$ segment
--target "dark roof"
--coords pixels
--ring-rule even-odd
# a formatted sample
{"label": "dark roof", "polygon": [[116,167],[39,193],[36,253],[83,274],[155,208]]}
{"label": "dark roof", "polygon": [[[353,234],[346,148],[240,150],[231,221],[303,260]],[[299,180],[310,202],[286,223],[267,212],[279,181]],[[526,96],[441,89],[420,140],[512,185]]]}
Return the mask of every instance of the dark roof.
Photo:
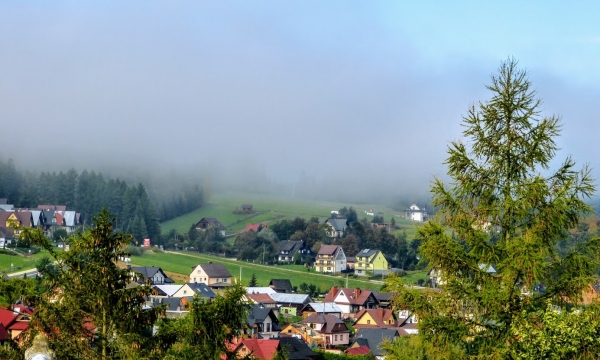
{"label": "dark roof", "polygon": [[311,359],[315,358],[318,354],[312,351],[308,345],[302,340],[298,338],[294,337],[281,337],[277,338],[274,338],[280,341],[280,348],[286,348],[287,352],[287,359],[292,360],[300,360]]}
{"label": "dark roof", "polygon": [[206,284],[202,283],[187,283],[187,284],[198,296],[202,297],[211,298],[211,299],[216,297],[216,295]]}
{"label": "dark roof", "polygon": [[280,253],[283,251],[291,252],[294,251],[294,252],[301,248],[303,244],[303,240],[296,241],[288,240],[284,240],[279,243],[277,252]]}
{"label": "dark roof", "polygon": [[164,283],[174,283],[174,280],[170,279],[164,272],[160,267],[148,266],[140,267],[136,266],[132,266],[131,269],[132,270],[140,274],[147,279],[152,280],[155,275],[159,272],[161,273],[164,279]]}
{"label": "dark roof", "polygon": [[251,309],[247,316],[248,325],[251,327],[255,324],[265,323],[264,322],[267,317],[271,317],[271,320],[275,323],[279,322],[271,308],[267,308],[263,306],[259,305],[254,305]]}
{"label": "dark roof", "polygon": [[205,264],[201,263],[197,265],[192,267],[192,269],[195,269],[199,265],[202,269],[209,277],[214,278],[218,277],[219,278],[230,278],[232,277],[231,273],[227,270],[223,264],[203,263]]}
{"label": "dark roof", "polygon": [[370,257],[375,255],[380,252],[379,250],[367,249],[361,249],[360,252],[356,254],[356,257]]}
{"label": "dark roof", "polygon": [[67,206],[65,205],[58,205],[44,204],[42,205],[38,205],[37,209],[38,208],[40,210],[45,210],[62,211],[66,211]]}
{"label": "dark roof", "polygon": [[327,223],[331,224],[335,231],[343,231],[347,226],[347,219],[330,219],[332,218],[324,220],[326,221],[324,222]]}
{"label": "dark roof", "polygon": [[215,218],[211,218],[205,217],[200,220],[195,226],[195,228],[197,228],[206,229],[209,225],[214,227],[218,229],[219,230],[226,230],[226,227],[222,224]]}
{"label": "dark roof", "polygon": [[271,279],[269,286],[279,293],[289,293],[293,292],[293,289],[291,283],[289,279]]}
{"label": "dark roof", "polygon": [[[374,355],[379,356],[385,355],[385,351],[380,349],[380,345],[384,340],[388,340],[392,341],[398,336],[398,332],[396,329],[378,328],[359,328],[353,340],[361,345],[366,345],[370,348]],[[362,339],[364,341],[358,341]],[[366,344],[364,342],[366,339]]]}
{"label": "dark roof", "polygon": [[252,205],[250,204],[242,204],[242,209],[252,209]]}
{"label": "dark roof", "polygon": [[320,324],[324,324],[324,326],[320,332],[330,334],[336,332],[336,333],[343,332],[350,332],[346,325],[344,321],[333,315],[312,314],[307,317],[300,322],[307,324],[313,324],[311,323]]}

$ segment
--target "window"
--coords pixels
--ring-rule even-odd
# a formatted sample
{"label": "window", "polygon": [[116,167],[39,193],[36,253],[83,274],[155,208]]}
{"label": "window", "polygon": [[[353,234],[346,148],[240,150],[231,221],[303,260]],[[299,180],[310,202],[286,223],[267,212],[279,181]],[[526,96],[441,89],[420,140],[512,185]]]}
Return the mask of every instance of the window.
{"label": "window", "polygon": [[199,268],[197,271],[197,274],[201,274],[201,270]]}
{"label": "window", "polygon": [[227,278],[223,278],[222,281],[225,283],[227,283]]}
{"label": "window", "polygon": [[193,280],[194,284],[196,282],[196,278],[194,276]]}
{"label": "window", "polygon": [[337,341],[338,339],[338,335],[334,335],[334,340]]}
{"label": "window", "polygon": [[187,290],[185,290],[183,292],[185,296],[187,294]]}
{"label": "window", "polygon": [[327,267],[328,272],[330,269],[331,271],[331,267]]}
{"label": "window", "polygon": [[371,320],[367,320],[367,324],[371,324]]}

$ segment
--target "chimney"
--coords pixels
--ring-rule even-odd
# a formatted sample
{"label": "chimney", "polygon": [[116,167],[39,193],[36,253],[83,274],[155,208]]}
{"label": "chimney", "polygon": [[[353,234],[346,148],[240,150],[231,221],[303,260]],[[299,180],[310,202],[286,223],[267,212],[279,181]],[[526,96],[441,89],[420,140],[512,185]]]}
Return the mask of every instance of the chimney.
{"label": "chimney", "polygon": [[361,291],[360,288],[355,288],[354,291],[354,297],[357,298],[359,297]]}

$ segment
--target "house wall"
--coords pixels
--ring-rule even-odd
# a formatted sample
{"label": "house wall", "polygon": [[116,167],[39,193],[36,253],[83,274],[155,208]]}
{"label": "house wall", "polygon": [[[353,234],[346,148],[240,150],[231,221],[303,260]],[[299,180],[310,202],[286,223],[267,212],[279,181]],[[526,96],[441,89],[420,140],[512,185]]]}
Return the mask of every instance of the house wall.
{"label": "house wall", "polygon": [[335,333],[329,335],[329,343],[333,345],[348,345],[350,341],[349,338],[349,333],[343,333],[335,334]]}

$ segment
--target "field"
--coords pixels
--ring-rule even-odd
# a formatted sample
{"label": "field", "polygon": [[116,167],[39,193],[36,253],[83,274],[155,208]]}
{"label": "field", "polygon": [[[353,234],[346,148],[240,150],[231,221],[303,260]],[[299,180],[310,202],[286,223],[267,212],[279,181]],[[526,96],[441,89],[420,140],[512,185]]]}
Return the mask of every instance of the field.
{"label": "field", "polygon": [[[190,252],[171,252],[159,253],[147,252],[142,256],[132,256],[131,265],[160,267],[166,272],[184,275],[185,278],[177,277],[178,283],[182,283],[187,277],[195,265],[211,261],[215,263],[222,263],[234,277],[239,278],[241,273],[242,284],[248,285],[253,273],[255,275],[259,286],[268,286],[270,279],[290,279],[293,286],[298,286],[302,283],[313,284],[322,289],[328,289],[335,285],[340,286],[346,286],[346,279],[349,287],[357,287],[374,290],[381,290],[382,283],[359,279],[351,277],[327,275],[315,273],[313,269],[308,270],[301,265],[269,266],[227,259]],[[420,278],[425,278],[425,272],[416,272],[404,278],[408,282],[415,282]]]}
{"label": "field", "polygon": [[[338,210],[344,206],[348,207],[352,206],[357,212],[359,219],[370,218],[363,211],[372,210],[383,215],[386,222],[394,218],[398,226],[402,227],[401,231],[406,231],[408,238],[412,239],[415,233],[416,225],[411,221],[406,220],[401,217],[401,213],[381,205],[353,204],[286,198],[281,198],[265,195],[254,195],[228,193],[213,195],[208,203],[200,209],[165,222],[161,223],[162,233],[168,233],[172,228],[181,233],[187,232],[193,224],[197,223],[202,217],[215,217],[227,228],[227,234],[233,234],[243,229],[248,223],[270,223],[285,219],[291,219],[298,217],[308,219],[314,216],[322,220],[330,216],[332,210]],[[254,212],[250,214],[234,214],[234,210],[239,209],[242,204],[252,204]]]}
{"label": "field", "polygon": [[23,270],[35,268],[37,262],[43,257],[51,257],[47,251],[40,251],[40,252],[30,256],[25,257],[14,254],[12,255],[4,253],[0,254],[0,273],[7,273],[11,272],[11,265],[13,263],[12,272],[17,272]]}

